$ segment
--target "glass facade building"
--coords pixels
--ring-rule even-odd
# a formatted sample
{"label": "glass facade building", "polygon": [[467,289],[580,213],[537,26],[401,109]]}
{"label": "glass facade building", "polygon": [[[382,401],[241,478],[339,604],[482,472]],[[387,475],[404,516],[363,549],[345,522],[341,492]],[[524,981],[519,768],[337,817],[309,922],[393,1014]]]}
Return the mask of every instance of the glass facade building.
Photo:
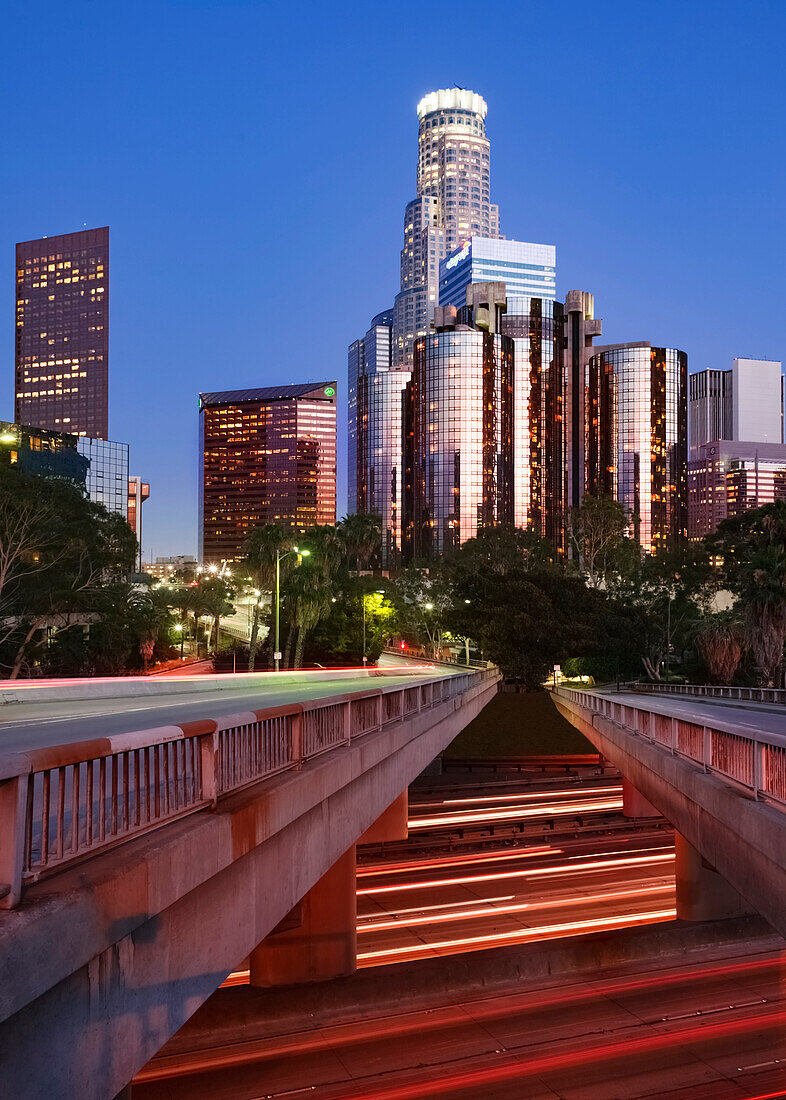
{"label": "glass facade building", "polygon": [[108,437],[109,229],[105,227],[20,243],[16,247],[15,418],[18,423],[102,439]]}
{"label": "glass facade building", "polygon": [[480,528],[514,523],[513,467],[513,427],[514,339],[499,331],[504,305],[504,286],[487,284],[475,287],[475,302],[461,310],[439,307],[435,316],[436,331],[415,341],[415,367],[405,400],[406,485],[405,500],[405,557],[425,558],[448,551],[475,536]]}
{"label": "glass facade building", "polygon": [[589,363],[589,402],[586,492],[610,495],[625,506],[631,516],[631,533],[646,552],[654,553],[668,546],[670,540],[687,535],[687,355],[681,350],[655,347],[645,342],[597,348]]}
{"label": "glass facade building", "polygon": [[404,246],[401,253],[401,289],[395,300],[393,330],[394,366],[412,369],[415,339],[429,332],[434,310],[438,303],[439,265],[441,260],[470,237],[499,238],[499,216],[497,207],[490,202],[490,145],[485,133],[486,103],[477,93],[454,87],[430,93],[421,100],[417,109],[419,124],[417,180],[417,197],[407,205],[404,228]]}
{"label": "glass facade building", "polygon": [[128,514],[129,444],[84,436],[78,436],[77,441],[77,449],[89,462],[86,486],[88,495],[90,499],[105,506],[108,510],[120,513],[127,518]]}
{"label": "glass facade building", "polygon": [[70,434],[29,427],[0,421],[0,463],[5,466],[14,466],[23,473],[50,478],[62,478],[85,492],[89,462],[77,449],[77,437]]}
{"label": "glass facade building", "polygon": [[62,477],[81,488],[91,501],[104,505],[107,509],[129,518],[129,444],[8,423],[0,422],[0,461],[7,465],[17,465],[22,472],[45,477]]}
{"label": "glass facade building", "polygon": [[392,370],[392,309],[375,316],[364,338],[353,343],[348,350],[348,384],[349,406],[348,431],[348,511],[379,515],[382,523],[382,563],[386,566],[396,561],[401,550],[403,490],[402,469],[402,394],[411,374],[408,370]]}
{"label": "glass facade building", "polygon": [[215,563],[241,559],[250,532],[258,525],[275,522],[299,531],[315,525],[336,522],[336,381],[200,394],[200,459],[199,548],[200,560]]}
{"label": "glass facade building", "polygon": [[508,312],[526,312],[526,305],[517,305],[516,298],[528,299],[533,296],[543,299],[554,299],[556,292],[556,248],[552,246],[494,238],[471,237],[457,250],[439,263],[439,304],[460,306],[464,304],[467,285],[478,282],[505,282],[508,300]]}

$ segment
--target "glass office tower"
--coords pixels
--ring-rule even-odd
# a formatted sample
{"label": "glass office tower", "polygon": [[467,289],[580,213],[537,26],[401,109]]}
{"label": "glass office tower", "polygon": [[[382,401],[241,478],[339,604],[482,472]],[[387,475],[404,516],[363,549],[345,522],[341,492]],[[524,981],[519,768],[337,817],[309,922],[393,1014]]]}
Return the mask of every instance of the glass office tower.
{"label": "glass office tower", "polygon": [[513,471],[513,407],[514,340],[500,331],[505,305],[504,284],[474,284],[472,302],[458,312],[454,307],[438,307],[435,314],[435,332],[416,340],[414,373],[407,389],[405,420],[407,484],[405,519],[405,556],[423,559],[450,550],[476,535],[480,528],[514,522]]}
{"label": "glass office tower", "polygon": [[348,350],[348,383],[349,405],[348,430],[348,511],[379,515],[382,525],[382,562],[386,567],[397,560],[401,547],[402,499],[402,394],[412,372],[391,369],[392,351],[392,309],[375,316],[364,338],[353,343]]}
{"label": "glass office tower", "polygon": [[300,531],[317,524],[333,524],[336,519],[336,381],[201,394],[199,401],[200,423],[200,503],[199,558],[210,563],[239,560],[244,555],[247,539],[254,527],[272,522]]}
{"label": "glass office tower", "polygon": [[632,534],[646,552],[654,553],[667,547],[672,540],[687,535],[687,354],[675,349],[653,347],[647,342],[599,347],[589,361],[589,394],[590,407],[586,480],[586,492],[609,494],[629,511]]}
{"label": "glass office tower", "polygon": [[471,237],[499,238],[499,209],[490,202],[490,145],[485,133],[486,103],[480,95],[466,89],[454,88],[429,93],[417,106],[419,125],[417,183],[417,197],[407,205],[404,229],[404,246],[401,253],[401,290],[395,301],[393,333],[394,366],[412,369],[415,338],[428,333],[438,298],[439,261]]}
{"label": "glass office tower", "polygon": [[513,300],[520,297],[535,297],[554,299],[556,291],[556,246],[493,238],[471,237],[457,250],[439,263],[439,305],[463,306],[467,287],[470,283],[505,281],[508,300],[508,312],[519,312]]}
{"label": "glass office tower", "polygon": [[109,229],[105,227],[20,243],[16,247],[15,422],[106,440],[108,431]]}

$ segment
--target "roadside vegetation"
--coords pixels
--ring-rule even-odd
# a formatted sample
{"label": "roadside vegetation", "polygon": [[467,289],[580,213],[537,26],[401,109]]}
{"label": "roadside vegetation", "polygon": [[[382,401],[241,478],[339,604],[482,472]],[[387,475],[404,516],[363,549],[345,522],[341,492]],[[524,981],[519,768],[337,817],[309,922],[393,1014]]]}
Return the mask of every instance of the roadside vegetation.
{"label": "roadside vegetation", "polygon": [[[278,559],[281,668],[374,664],[388,643],[410,654],[458,660],[490,660],[501,667],[510,686],[537,690],[559,664],[563,676],[586,676],[598,682],[639,679],[782,685],[786,613],[786,502],[778,502],[727,521],[704,543],[682,543],[656,555],[641,555],[630,535],[632,519],[610,499],[588,497],[568,518],[569,557],[558,556],[548,542],[525,530],[490,527],[445,558],[382,571],[379,553],[382,536],[378,518],[360,514],[296,533],[273,524],[253,530],[243,560],[230,569],[216,564],[200,570],[194,578],[175,575],[162,583],[133,573],[137,544],[124,518],[88,501],[70,484],[0,469],[0,677],[136,674],[182,656],[216,655],[216,668],[258,670],[274,667],[276,565]],[[223,622],[241,608],[248,617],[247,639],[233,642]]]}

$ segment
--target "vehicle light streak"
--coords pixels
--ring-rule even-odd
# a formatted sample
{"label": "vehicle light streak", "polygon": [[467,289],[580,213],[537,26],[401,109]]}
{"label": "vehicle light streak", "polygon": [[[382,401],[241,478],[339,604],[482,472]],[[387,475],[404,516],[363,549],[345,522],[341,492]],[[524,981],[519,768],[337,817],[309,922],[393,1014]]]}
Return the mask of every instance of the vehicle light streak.
{"label": "vehicle light streak", "polygon": [[561,805],[540,805],[535,807],[481,812],[474,813],[469,811],[451,815],[444,815],[421,818],[410,818],[408,824],[409,830],[430,828],[435,826],[460,825],[479,822],[548,816],[561,816],[583,812],[599,812],[605,810],[620,810],[622,806],[622,797],[613,799],[597,800]]}
{"label": "vehicle light streak", "polygon": [[[519,1057],[501,1064],[489,1065],[448,1074],[443,1071],[437,1080],[421,1080],[410,1084],[384,1086],[372,1091],[367,1088],[362,1094],[365,1100],[426,1100],[430,1097],[454,1097],[464,1094],[476,1098],[488,1085],[523,1079],[557,1069],[564,1070],[666,1049],[698,1042],[717,1041],[733,1036],[740,1036],[763,1028],[772,1029],[786,1022],[786,1009],[764,1016],[757,1014],[713,1026],[701,1025],[677,1031],[624,1039],[571,1051],[543,1055],[524,1060]],[[771,1100],[786,1095],[786,1091],[782,1090],[749,1098],[749,1100]]]}
{"label": "vehicle light streak", "polygon": [[[422,914],[442,910],[474,905],[478,905],[481,899],[472,898],[468,900],[452,902],[447,902],[439,904],[395,910],[395,915],[418,913]],[[516,895],[505,895],[507,896],[494,897],[482,899],[484,903],[515,901]],[[381,915],[373,913],[358,916],[358,921],[371,920]],[[393,916],[392,912],[384,915]]]}
{"label": "vehicle light streak", "polygon": [[500,853],[488,853],[470,854],[460,857],[435,858],[426,860],[404,861],[394,864],[379,864],[359,866],[357,870],[357,877],[397,874],[405,871],[438,867],[447,867],[462,866],[475,863],[485,863],[532,858],[537,855],[550,854],[565,854],[562,848],[553,848],[549,844],[522,849],[512,850]]}
{"label": "vehicle light streak", "polygon": [[445,805],[474,804],[542,799],[552,799],[566,797],[582,797],[593,794],[605,794],[622,792],[622,786],[618,784],[610,784],[603,787],[592,788],[584,787],[566,788],[555,791],[534,792],[526,794],[514,794],[455,799],[445,799],[440,802],[427,803],[423,805]]}
{"label": "vehicle light streak", "polygon": [[[763,973],[782,967],[782,959],[779,954],[728,963],[699,965],[638,977],[629,976],[605,980],[589,988],[583,985],[574,985],[566,991],[561,986],[487,995],[472,1001],[472,1015],[475,1020],[489,1022],[508,1017],[515,1011],[517,1015],[532,1013],[542,1014],[543,1010],[590,1002],[599,997],[612,997],[635,992],[675,989],[702,981],[733,977],[745,973]],[[439,1006],[425,1020],[419,1012],[405,1012],[395,1016],[380,1017],[370,1036],[368,1019],[333,1025],[331,1031],[331,1045],[334,1049],[362,1038],[383,1042],[391,1038],[450,1026],[466,1019],[466,1010],[452,1006]],[[214,1048],[199,1054],[199,1068],[206,1069],[316,1050],[324,1044],[324,1035],[304,1033],[295,1044],[289,1035],[278,1046],[274,1039],[265,1039],[257,1043],[244,1045],[243,1052],[228,1056]],[[136,1077],[137,1081],[156,1079],[166,1076],[179,1076],[192,1070],[190,1051],[183,1066],[156,1063],[147,1065]],[[236,971],[223,985],[235,985],[248,980],[249,971]],[[749,1097],[745,1100],[767,1100],[767,1097]]]}
{"label": "vehicle light streak", "polygon": [[[430,915],[428,919],[428,926],[439,923],[450,923],[474,919],[481,917],[557,908],[572,905],[583,905],[668,892],[674,894],[674,884],[659,883],[654,885],[591,895],[585,894],[570,898],[561,898],[540,902],[515,903],[510,905],[486,905],[474,910],[465,909],[460,912],[439,913]],[[398,914],[391,914],[384,917],[373,915],[360,919],[363,923],[358,925],[358,934],[423,925],[422,918],[415,917],[399,918]],[[464,905],[469,904],[459,902],[454,905]]]}
{"label": "vehicle light streak", "polygon": [[676,919],[676,908],[670,908],[643,912],[631,913],[559,924],[545,925],[499,933],[393,948],[357,953],[358,961],[391,959],[404,954],[415,957],[435,951],[458,948],[489,947],[510,943],[522,943],[542,938],[567,936],[573,933],[583,934],[626,927],[633,924],[661,922]]}
{"label": "vehicle light streak", "polygon": [[433,879],[424,881],[359,888],[357,892],[359,896],[375,895],[400,891],[422,889],[438,886],[458,885],[518,878],[531,878],[585,871],[600,871],[610,868],[672,862],[675,858],[673,854],[629,857],[595,860],[584,863],[574,863],[532,868],[524,871],[500,872],[482,875],[471,875],[445,879]]}

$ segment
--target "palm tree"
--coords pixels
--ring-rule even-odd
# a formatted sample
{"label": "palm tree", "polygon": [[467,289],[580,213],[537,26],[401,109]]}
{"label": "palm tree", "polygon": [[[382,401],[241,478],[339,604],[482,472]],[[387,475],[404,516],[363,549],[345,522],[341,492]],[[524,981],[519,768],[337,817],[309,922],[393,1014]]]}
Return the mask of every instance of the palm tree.
{"label": "palm tree", "polygon": [[759,673],[762,686],[771,686],[776,680],[783,658],[784,642],[786,638],[786,552],[781,545],[772,544],[763,547],[752,555],[746,569],[746,579],[744,597],[748,610],[748,639]]}
{"label": "palm tree", "polygon": [[[277,524],[265,524],[255,528],[248,539],[246,550],[245,566],[257,589],[271,594],[271,609],[273,601],[272,595],[275,584],[277,556],[291,549],[293,540],[292,531]],[[259,601],[254,604],[254,609],[249,649],[248,671],[253,673],[259,641]]]}
{"label": "palm tree", "polygon": [[213,621],[210,634],[215,650],[218,650],[220,622],[221,618],[234,614],[235,609],[230,597],[232,592],[223,581],[209,581],[200,587],[202,614],[210,615]]}
{"label": "palm tree", "polygon": [[727,612],[722,612],[713,616],[701,625],[695,636],[695,644],[699,654],[707,667],[711,683],[730,684],[742,656],[744,637],[741,625],[734,615]]}
{"label": "palm tree", "polygon": [[287,582],[286,602],[288,610],[290,629],[287,642],[287,658],[291,648],[293,635],[296,639],[293,668],[302,668],[304,646],[307,635],[329,612],[331,605],[331,594],[332,588],[329,580],[322,572],[315,569],[302,567],[292,573]]}
{"label": "palm tree", "polygon": [[380,517],[370,513],[359,513],[346,516],[338,525],[345,549],[345,553],[350,560],[354,559],[358,574],[362,567],[367,568],[372,558],[379,554],[382,544],[382,526]]}

